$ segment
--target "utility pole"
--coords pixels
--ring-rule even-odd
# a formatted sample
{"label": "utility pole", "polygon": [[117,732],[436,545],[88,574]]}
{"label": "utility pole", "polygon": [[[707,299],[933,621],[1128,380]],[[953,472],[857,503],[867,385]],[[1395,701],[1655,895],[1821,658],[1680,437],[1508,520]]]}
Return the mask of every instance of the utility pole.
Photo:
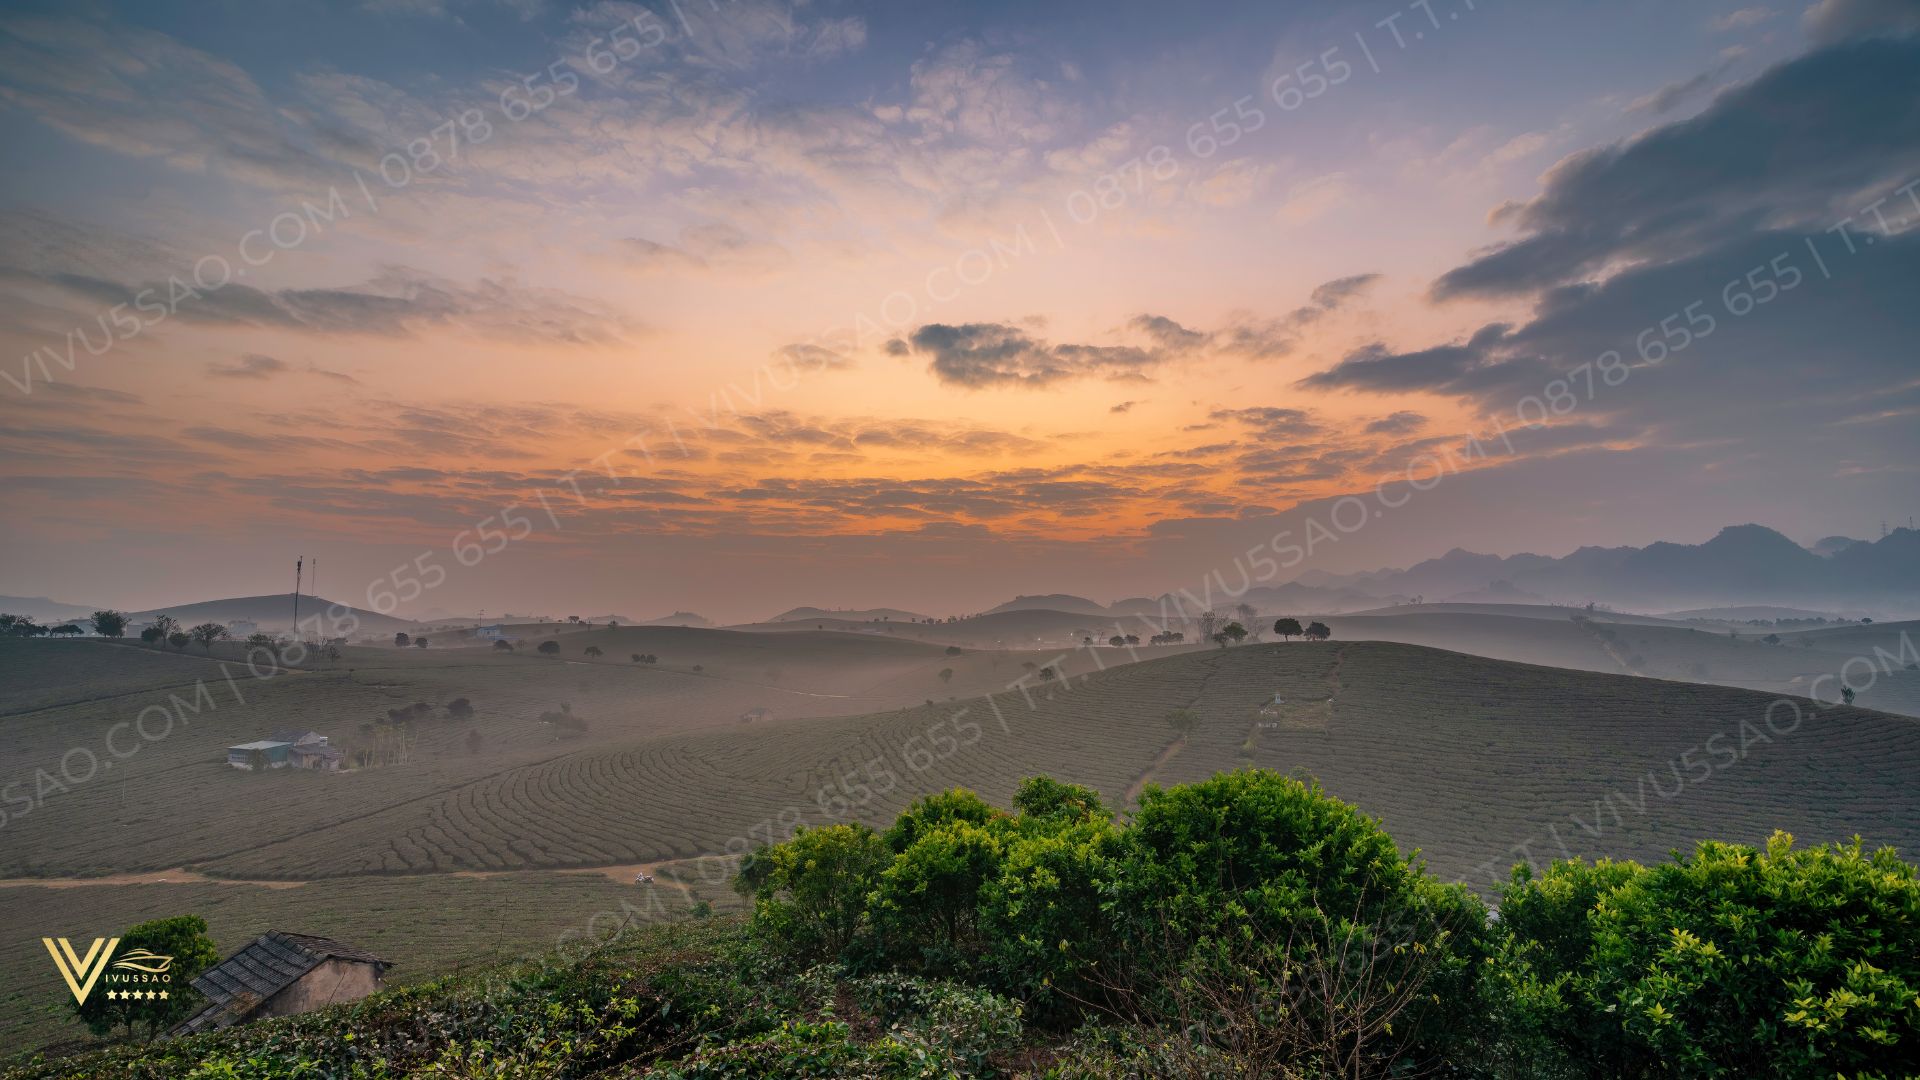
{"label": "utility pole", "polygon": [[298,612],[304,560],[303,556],[297,556],[296,567],[296,586],[293,596],[293,635],[295,640],[299,640],[299,619]]}

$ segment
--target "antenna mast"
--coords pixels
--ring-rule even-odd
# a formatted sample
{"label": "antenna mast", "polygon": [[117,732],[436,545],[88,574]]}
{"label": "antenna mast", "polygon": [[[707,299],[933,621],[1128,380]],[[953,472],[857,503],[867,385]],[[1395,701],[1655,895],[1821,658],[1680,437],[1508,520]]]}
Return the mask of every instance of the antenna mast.
{"label": "antenna mast", "polygon": [[295,640],[299,640],[298,611],[304,560],[303,556],[297,556],[296,567],[296,586],[293,596],[293,635]]}

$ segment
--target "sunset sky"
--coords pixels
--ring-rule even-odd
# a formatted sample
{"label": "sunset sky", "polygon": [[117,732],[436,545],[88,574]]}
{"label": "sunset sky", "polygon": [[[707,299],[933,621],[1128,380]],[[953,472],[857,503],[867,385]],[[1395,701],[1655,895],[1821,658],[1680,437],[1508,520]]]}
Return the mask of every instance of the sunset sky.
{"label": "sunset sky", "polygon": [[0,593],[138,608],[289,589],[295,554],[321,560],[320,593],[365,607],[369,586],[416,559],[446,574],[403,613],[530,611],[757,618],[799,604],[973,612],[1020,592],[1072,591],[1103,600],[1181,588],[1314,519],[1333,537],[1267,580],[1410,563],[1456,546],[1499,553],[1707,538],[1724,525],[1758,521],[1807,543],[1920,511],[1920,135],[1920,6],[1895,0],[1747,3],[858,4],[699,0],[574,5],[541,0],[393,0],[193,6],[6,3],[0,22],[0,446]]}

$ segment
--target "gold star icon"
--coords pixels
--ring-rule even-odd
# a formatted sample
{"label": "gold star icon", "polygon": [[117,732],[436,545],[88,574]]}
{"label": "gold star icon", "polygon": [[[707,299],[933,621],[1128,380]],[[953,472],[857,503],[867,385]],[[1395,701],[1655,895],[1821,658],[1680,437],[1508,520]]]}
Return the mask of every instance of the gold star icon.
{"label": "gold star icon", "polygon": [[106,996],[110,1000],[118,998],[118,991],[109,990]]}
{"label": "gold star icon", "polygon": [[163,1000],[168,999],[169,995],[168,991],[163,989],[163,990],[158,991],[158,997]]}

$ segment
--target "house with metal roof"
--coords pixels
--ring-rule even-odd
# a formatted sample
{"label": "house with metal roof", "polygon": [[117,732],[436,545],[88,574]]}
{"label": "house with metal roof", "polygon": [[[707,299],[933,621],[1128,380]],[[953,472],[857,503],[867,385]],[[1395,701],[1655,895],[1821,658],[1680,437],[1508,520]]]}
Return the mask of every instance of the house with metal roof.
{"label": "house with metal roof", "polygon": [[173,1029],[175,1034],[189,1034],[219,1029],[263,1018],[292,1015],[358,999],[380,990],[390,963],[367,952],[327,938],[270,930],[197,978],[190,984],[208,998],[208,1006]]}
{"label": "house with metal roof", "polygon": [[281,768],[288,764],[292,743],[268,739],[229,746],[226,750],[228,762],[232,767],[250,770],[257,768]]}

